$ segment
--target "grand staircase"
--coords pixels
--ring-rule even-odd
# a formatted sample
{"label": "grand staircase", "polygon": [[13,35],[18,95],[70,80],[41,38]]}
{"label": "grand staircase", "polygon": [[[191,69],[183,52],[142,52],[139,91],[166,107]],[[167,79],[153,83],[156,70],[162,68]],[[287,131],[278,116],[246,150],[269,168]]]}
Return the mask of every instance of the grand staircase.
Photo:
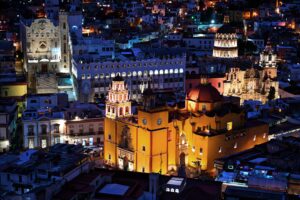
{"label": "grand staircase", "polygon": [[37,74],[36,77],[36,93],[38,94],[53,93],[57,93],[58,91],[58,86],[57,79],[55,74],[48,73],[46,74]]}

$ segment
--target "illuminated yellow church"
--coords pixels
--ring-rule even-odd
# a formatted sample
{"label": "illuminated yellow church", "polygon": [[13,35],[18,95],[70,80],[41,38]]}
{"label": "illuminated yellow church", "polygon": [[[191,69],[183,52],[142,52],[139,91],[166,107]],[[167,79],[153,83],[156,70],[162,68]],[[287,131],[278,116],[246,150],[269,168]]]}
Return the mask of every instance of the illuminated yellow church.
{"label": "illuminated yellow church", "polygon": [[214,160],[218,158],[251,148],[256,145],[267,141],[268,125],[255,121],[246,123],[243,110],[236,104],[234,104],[227,100],[212,86],[203,79],[199,86],[189,91],[186,97],[185,104],[185,108],[160,106],[155,94],[150,88],[146,89],[143,94],[143,105],[139,107],[137,115],[131,115],[131,103],[128,97],[128,91],[121,77],[116,77],[113,81],[108,96],[106,107],[105,129],[104,140],[104,157],[106,164],[125,170],[143,172],[155,172],[166,174],[171,171],[178,170],[180,166],[210,171],[214,169]]}

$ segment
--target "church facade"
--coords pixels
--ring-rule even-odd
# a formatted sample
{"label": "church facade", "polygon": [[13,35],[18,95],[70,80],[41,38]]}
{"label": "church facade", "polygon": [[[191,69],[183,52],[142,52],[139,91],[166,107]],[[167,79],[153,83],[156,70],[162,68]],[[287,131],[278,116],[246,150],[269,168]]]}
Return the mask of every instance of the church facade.
{"label": "church facade", "polygon": [[58,81],[55,74],[70,74],[70,58],[69,43],[68,13],[61,12],[59,15],[59,19],[57,23],[47,18],[40,18],[36,19],[31,22],[23,22],[21,27],[22,27],[21,33],[23,38],[22,46],[24,54],[24,67],[27,73],[29,82],[29,89],[34,93],[58,93]]}
{"label": "church facade", "polygon": [[[268,125],[260,122],[255,122],[247,123],[244,119],[244,112],[238,105],[225,101],[218,91],[212,86],[204,81],[200,85],[193,89],[187,94],[185,102],[185,108],[169,107],[162,105],[158,105],[157,99],[154,92],[149,88],[144,91],[143,96],[143,105],[139,107],[137,115],[132,115],[129,108],[126,113],[126,107],[130,106],[130,102],[124,93],[124,81],[117,80],[112,83],[112,90],[118,85],[119,90],[110,91],[106,107],[107,114],[105,120],[104,143],[104,157],[106,164],[124,170],[143,172],[155,172],[165,174],[183,169],[190,169],[214,171],[214,159],[251,148],[256,145],[267,141]],[[119,96],[117,102],[111,99]]]}
{"label": "church facade", "polygon": [[260,66],[256,68],[253,67],[245,70],[235,67],[230,69],[228,73],[226,73],[225,78],[223,92],[223,96],[237,96],[241,98],[241,104],[246,100],[257,100],[265,103],[269,100],[270,96],[270,91],[273,86],[274,90],[273,99],[279,98],[278,92],[279,82],[278,84],[277,77],[276,55],[274,52],[269,42],[265,49],[260,55]]}

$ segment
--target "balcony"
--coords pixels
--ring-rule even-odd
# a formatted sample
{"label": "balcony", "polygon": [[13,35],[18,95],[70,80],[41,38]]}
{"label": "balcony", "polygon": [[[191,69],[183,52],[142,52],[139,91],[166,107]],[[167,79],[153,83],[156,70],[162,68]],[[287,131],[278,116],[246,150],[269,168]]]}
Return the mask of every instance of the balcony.
{"label": "balcony", "polygon": [[41,134],[39,135],[43,136],[47,136],[48,134],[48,133],[43,131],[39,133]]}
{"label": "balcony", "polygon": [[74,137],[89,136],[98,135],[103,134],[103,131],[96,131],[98,132],[92,131],[94,132],[90,132],[76,133],[69,133],[69,136]]}
{"label": "balcony", "polygon": [[32,131],[30,131],[29,133],[28,131],[28,136],[31,137],[32,137],[36,134]]}

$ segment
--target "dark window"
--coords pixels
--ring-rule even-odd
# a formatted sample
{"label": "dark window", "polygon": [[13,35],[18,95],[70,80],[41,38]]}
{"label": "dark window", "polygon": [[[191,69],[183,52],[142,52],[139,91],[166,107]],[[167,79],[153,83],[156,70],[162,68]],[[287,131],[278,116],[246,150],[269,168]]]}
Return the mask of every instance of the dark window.
{"label": "dark window", "polygon": [[110,141],[111,139],[111,135],[109,133],[108,138]]}
{"label": "dark window", "polygon": [[22,177],[23,176],[19,175],[19,183],[22,183]]}
{"label": "dark window", "polygon": [[144,147],[143,145],[142,150],[145,151],[145,146]]}
{"label": "dark window", "polygon": [[222,87],[221,86],[221,82],[218,82],[218,88]]}

